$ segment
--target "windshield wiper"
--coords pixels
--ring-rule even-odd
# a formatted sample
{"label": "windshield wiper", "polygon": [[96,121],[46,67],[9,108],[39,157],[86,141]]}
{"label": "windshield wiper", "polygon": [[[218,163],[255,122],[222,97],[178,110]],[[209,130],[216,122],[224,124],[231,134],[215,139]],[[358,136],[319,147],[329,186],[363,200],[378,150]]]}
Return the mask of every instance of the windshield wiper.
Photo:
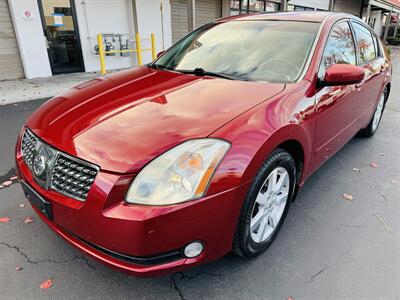
{"label": "windshield wiper", "polygon": [[186,70],[174,69],[174,71],[175,71],[186,74],[193,74],[197,76],[210,76],[222,78],[232,80],[236,80],[249,81],[246,78],[230,74],[213,72],[204,70],[203,68],[196,68],[193,70]]}
{"label": "windshield wiper", "polygon": [[174,69],[166,66],[153,63],[149,64],[148,67],[149,67],[160,70],[172,70]]}

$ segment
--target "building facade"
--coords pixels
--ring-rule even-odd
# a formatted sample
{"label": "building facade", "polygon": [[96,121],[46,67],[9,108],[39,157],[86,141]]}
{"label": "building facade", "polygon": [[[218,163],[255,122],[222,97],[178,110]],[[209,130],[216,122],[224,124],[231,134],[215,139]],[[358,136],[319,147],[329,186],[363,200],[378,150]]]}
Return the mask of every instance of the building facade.
{"label": "building facade", "polygon": [[[390,27],[394,20],[398,24],[396,17],[400,11],[400,0],[0,0],[0,64],[1,68],[0,79],[45,77],[65,73],[98,71],[100,67],[97,49],[97,34],[102,33],[106,50],[135,49],[134,33],[139,32],[142,38],[142,48],[150,48],[150,34],[154,33],[156,37],[156,50],[160,51],[168,48],[183,36],[195,28],[207,22],[225,16],[250,13],[288,11],[326,11],[331,10],[350,13],[361,17],[371,25],[377,33],[383,36],[393,32]],[[116,53],[105,57],[107,69],[116,69],[127,68],[137,65],[136,55]],[[143,54],[143,63],[151,61],[151,53],[147,52]]]}

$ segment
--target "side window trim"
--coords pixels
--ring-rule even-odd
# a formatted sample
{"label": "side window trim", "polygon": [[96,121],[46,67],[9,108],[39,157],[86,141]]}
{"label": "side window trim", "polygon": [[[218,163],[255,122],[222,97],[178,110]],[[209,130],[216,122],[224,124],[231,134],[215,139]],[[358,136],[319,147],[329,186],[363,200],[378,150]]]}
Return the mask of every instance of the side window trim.
{"label": "side window trim", "polygon": [[356,52],[356,63],[358,67],[360,64],[361,59],[360,56],[360,50],[358,46],[355,30],[353,26],[353,20],[347,19],[349,26],[352,33],[352,37]]}
{"label": "side window trim", "polygon": [[358,48],[356,43],[356,39],[355,35],[353,31],[352,25],[350,21],[350,19],[346,18],[342,18],[344,19],[340,19],[333,24],[330,29],[326,40],[324,46],[317,71],[317,75],[318,79],[322,79],[318,77],[320,76],[319,75],[323,62],[325,51],[327,47],[332,32],[335,27],[342,23],[347,23],[350,29],[352,34],[352,38],[356,53],[355,52],[356,58],[356,63],[358,66]]}
{"label": "side window trim", "polygon": [[[382,53],[379,41],[379,39],[375,33],[363,23],[353,19],[350,21],[350,25],[353,33],[353,38],[355,41],[356,48],[357,54],[357,65],[360,66],[364,66],[371,63],[372,62],[377,59],[383,57],[383,53]],[[356,23],[361,26],[365,28],[371,35],[374,45],[374,51],[378,51],[378,53],[375,53],[376,57],[367,61],[361,64],[360,51],[357,40],[357,36],[355,30],[352,23]]]}

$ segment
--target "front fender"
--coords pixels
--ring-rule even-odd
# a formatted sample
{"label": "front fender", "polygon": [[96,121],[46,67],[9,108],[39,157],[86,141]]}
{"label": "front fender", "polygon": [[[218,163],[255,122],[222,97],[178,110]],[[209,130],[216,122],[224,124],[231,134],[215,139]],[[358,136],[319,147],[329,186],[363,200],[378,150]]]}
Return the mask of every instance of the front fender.
{"label": "front fender", "polygon": [[267,101],[247,112],[243,114],[212,134],[211,136],[225,139],[231,142],[232,146],[214,175],[207,194],[212,194],[241,185],[253,180],[260,167],[271,152],[284,142],[293,140],[299,143],[303,149],[304,157],[303,181],[306,176],[312,151],[312,144],[315,128],[315,96],[306,97],[306,92],[309,82],[308,84],[298,85],[288,93],[274,99]]}

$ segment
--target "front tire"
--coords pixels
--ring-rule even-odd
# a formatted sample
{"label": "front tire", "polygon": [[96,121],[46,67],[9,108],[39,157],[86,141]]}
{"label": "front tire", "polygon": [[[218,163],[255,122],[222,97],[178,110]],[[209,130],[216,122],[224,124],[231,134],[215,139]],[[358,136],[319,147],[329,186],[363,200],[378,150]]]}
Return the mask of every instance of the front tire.
{"label": "front tire", "polygon": [[287,213],[294,194],[296,178],[296,170],[295,163],[291,155],[283,149],[276,149],[263,164],[258,172],[245,200],[240,217],[237,228],[233,247],[233,251],[237,254],[244,257],[254,257],[265,251],[270,245],[276,237],[282,225]]}
{"label": "front tire", "polygon": [[387,96],[387,88],[385,88],[385,89],[381,96],[375,109],[375,111],[372,117],[368,126],[360,131],[361,136],[368,137],[372,137],[376,132],[378,128],[381,121],[383,112],[385,107],[385,103]]}

